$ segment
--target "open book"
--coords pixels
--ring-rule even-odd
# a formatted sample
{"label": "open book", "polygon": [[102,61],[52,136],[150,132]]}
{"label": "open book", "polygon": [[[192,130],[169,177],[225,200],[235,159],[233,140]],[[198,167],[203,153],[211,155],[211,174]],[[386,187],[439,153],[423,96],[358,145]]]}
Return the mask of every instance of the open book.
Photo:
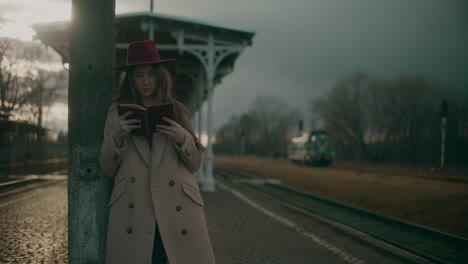
{"label": "open book", "polygon": [[131,133],[138,135],[147,137],[148,139],[152,137],[152,134],[156,132],[155,127],[156,124],[171,125],[162,118],[166,117],[172,120],[174,119],[173,114],[173,104],[169,103],[148,107],[146,108],[136,104],[122,104],[118,105],[118,111],[119,117],[129,111],[133,112],[125,119],[137,119],[141,120],[141,127],[132,130]]}

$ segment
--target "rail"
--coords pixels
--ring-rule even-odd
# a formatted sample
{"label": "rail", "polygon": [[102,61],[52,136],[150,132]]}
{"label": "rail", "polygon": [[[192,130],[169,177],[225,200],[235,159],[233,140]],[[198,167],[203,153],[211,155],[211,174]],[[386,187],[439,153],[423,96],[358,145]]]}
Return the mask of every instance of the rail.
{"label": "rail", "polygon": [[257,190],[270,195],[285,202],[351,227],[383,241],[435,263],[447,264],[452,263],[467,263],[468,259],[468,239],[430,228],[383,215],[357,207],[339,202],[329,199],[290,188],[277,183],[267,181],[260,185],[253,177],[236,172],[217,167],[213,170],[227,180],[237,180]]}

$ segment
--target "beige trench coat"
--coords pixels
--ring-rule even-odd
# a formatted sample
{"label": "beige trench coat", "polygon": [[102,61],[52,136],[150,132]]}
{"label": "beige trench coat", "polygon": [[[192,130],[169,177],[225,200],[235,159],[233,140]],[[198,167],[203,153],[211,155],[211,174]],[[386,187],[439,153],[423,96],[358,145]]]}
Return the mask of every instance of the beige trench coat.
{"label": "beige trench coat", "polygon": [[215,263],[214,257],[205,219],[204,204],[196,179],[193,174],[199,167],[201,162],[201,154],[196,147],[193,137],[186,130],[184,143],[181,148],[177,149],[175,144],[160,133],[155,133],[153,137],[153,148],[151,153],[146,139],[130,134],[124,138],[122,146],[118,148],[112,137],[112,131],[118,123],[118,115],[116,110],[110,110],[107,116],[104,132],[104,138],[99,159],[100,165],[105,175],[114,179],[114,187],[108,204],[109,208],[109,216],[106,251],[106,264],[151,264],[155,225],[157,221],[169,264],[208,264]]}

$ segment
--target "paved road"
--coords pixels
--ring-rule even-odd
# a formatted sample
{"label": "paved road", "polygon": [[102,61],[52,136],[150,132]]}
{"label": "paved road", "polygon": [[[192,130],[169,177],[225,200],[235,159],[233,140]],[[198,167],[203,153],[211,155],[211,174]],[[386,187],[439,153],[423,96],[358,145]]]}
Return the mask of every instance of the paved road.
{"label": "paved road", "polygon": [[[218,264],[259,263],[278,264],[297,263],[405,263],[399,259],[378,250],[297,211],[282,205],[268,197],[248,190],[240,189],[232,191],[228,184],[219,182],[215,193],[203,193],[207,222],[216,258]],[[67,207],[66,180],[59,183],[38,188],[5,198],[0,198],[0,263],[67,263]]]}

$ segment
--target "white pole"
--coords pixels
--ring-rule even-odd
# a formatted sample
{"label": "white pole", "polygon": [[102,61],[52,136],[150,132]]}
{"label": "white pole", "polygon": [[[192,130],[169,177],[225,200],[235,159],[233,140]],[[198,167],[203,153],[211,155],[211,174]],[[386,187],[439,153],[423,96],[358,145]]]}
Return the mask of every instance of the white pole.
{"label": "white pole", "polygon": [[[213,176],[212,171],[213,164],[212,162],[214,155],[213,156],[212,143],[212,130],[212,94],[212,89],[209,89],[208,98],[207,124],[207,130],[208,142],[206,154],[205,160],[206,158],[205,175],[205,180],[203,184],[203,190],[206,191],[214,191],[215,189]],[[207,83],[211,83],[210,81]]]}
{"label": "white pole", "polygon": [[202,134],[202,105],[200,105],[200,107],[197,112],[198,124],[198,128],[197,126],[198,131],[198,133],[197,131],[200,140],[201,140]]}
{"label": "white pole", "polygon": [[[202,115],[203,103],[202,92],[204,88],[204,83],[202,82],[202,78],[201,73],[198,77],[197,98],[198,111],[197,112],[197,129],[198,137],[201,143],[202,137]],[[204,184],[205,180],[205,175],[203,166],[200,166],[200,167],[197,172],[196,176],[198,180],[198,182],[202,185]],[[204,162],[204,160],[201,161]]]}
{"label": "white pole", "polygon": [[203,77],[201,73],[198,77],[197,98],[199,108],[198,111],[198,122],[199,126],[197,127],[198,131],[198,135],[201,141],[202,125],[202,119],[203,99],[203,91],[205,88],[205,84],[203,80],[204,77]]}
{"label": "white pole", "polygon": [[[198,111],[194,113],[193,118],[193,123],[194,133],[197,133],[198,128],[200,125],[199,120],[197,116],[200,115],[200,111],[198,109]],[[195,176],[197,180],[197,182],[201,183],[203,180],[203,174],[201,173],[202,167],[201,165],[200,168],[195,172]],[[200,138],[199,134],[198,137]]]}
{"label": "white pole", "polygon": [[198,130],[198,120],[197,116],[198,112],[197,110],[196,112],[194,112],[192,117],[193,123],[192,121],[194,132],[196,133]]}
{"label": "white pole", "polygon": [[213,36],[214,35],[210,34],[208,44],[208,54],[207,76],[208,100],[207,123],[207,129],[208,143],[206,156],[205,177],[205,181],[202,186],[203,191],[207,191],[211,192],[215,190],[214,180],[212,172],[212,162],[214,155],[213,156],[212,145],[212,101],[214,86],[214,73],[215,69],[214,60],[214,43]]}

